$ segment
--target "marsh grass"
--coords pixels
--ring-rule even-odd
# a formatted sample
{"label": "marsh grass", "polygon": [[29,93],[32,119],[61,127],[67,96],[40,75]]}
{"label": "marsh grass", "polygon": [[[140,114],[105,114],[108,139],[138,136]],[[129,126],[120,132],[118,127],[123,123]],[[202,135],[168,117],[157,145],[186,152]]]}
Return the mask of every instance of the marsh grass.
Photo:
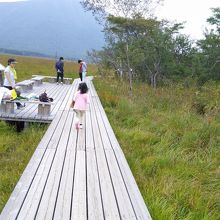
{"label": "marsh grass", "polygon": [[[41,75],[52,76],[56,76],[56,72],[54,67],[56,59],[37,58],[33,57],[18,56],[12,55],[0,55],[0,63],[5,66],[7,66],[7,60],[11,57],[15,58],[17,60],[16,69],[18,78],[18,82],[23,80],[32,78],[32,75],[37,75],[35,74]],[[64,60],[64,77],[69,77],[74,79],[79,77],[78,75],[78,71],[79,67],[78,63],[73,61]],[[96,71],[96,67],[92,64],[88,64],[88,75],[92,74],[93,75]]]}
{"label": "marsh grass", "polygon": [[2,121],[0,123],[0,211],[2,210],[10,195],[21,175],[23,171],[31,157],[36,147],[40,141],[42,137],[48,126],[49,125],[37,124],[29,124],[28,128],[23,131],[24,132],[17,133],[14,127]]}
{"label": "marsh grass", "polygon": [[[202,115],[195,111],[193,105],[198,93],[197,88],[185,88],[180,85],[173,86],[172,88],[161,88],[153,89],[144,84],[135,84],[133,90],[133,96],[129,97],[128,92],[128,88],[124,82],[120,82],[113,79],[96,79],[94,82],[111,124],[123,150],[153,219],[158,220],[182,219],[199,220],[203,219],[212,220],[216,220],[220,218],[220,115],[217,110],[213,115],[213,108],[206,108],[206,113]],[[207,93],[207,88],[200,91],[200,99],[205,100],[209,103],[213,103],[210,93]],[[210,91],[217,94],[219,87],[208,85]],[[218,97],[214,96],[213,99],[218,100]],[[111,99],[115,98],[115,102]]]}

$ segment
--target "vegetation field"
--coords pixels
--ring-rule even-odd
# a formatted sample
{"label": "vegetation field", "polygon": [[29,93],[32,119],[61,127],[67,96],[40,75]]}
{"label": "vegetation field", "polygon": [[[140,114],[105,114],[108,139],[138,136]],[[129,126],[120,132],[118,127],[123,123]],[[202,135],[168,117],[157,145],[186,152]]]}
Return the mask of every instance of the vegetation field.
{"label": "vegetation field", "polygon": [[179,85],[168,88],[161,88],[153,89],[145,84],[135,84],[133,88],[133,96],[129,97],[128,93],[129,89],[127,84],[117,80],[103,79],[99,78],[99,80],[95,80],[95,84],[108,117],[118,139],[149,210],[154,220],[172,220],[176,219],[205,220],[215,220],[220,219],[220,104],[220,85],[211,83],[206,85],[198,91],[195,87],[189,88],[185,88]]}
{"label": "vegetation field", "polygon": [[[199,88],[192,86],[186,88],[181,85],[176,85],[154,89],[142,83],[133,83],[133,96],[129,95],[128,84],[116,78],[97,77],[93,80],[111,124],[118,139],[149,210],[154,220],[218,220],[220,216],[220,84],[210,82]],[[31,124],[28,128],[19,134],[4,122],[0,122],[0,211],[2,210],[15,185],[44,133],[48,129],[46,125]],[[16,67],[19,79],[18,81],[29,78],[33,74],[40,73],[44,75],[54,75],[54,61],[45,59],[22,57],[17,57],[18,63]],[[78,77],[77,71],[79,66],[75,63],[65,62],[65,72],[68,77]],[[9,56],[0,56],[0,63],[5,65]],[[94,74],[96,69],[91,65],[89,73]]]}

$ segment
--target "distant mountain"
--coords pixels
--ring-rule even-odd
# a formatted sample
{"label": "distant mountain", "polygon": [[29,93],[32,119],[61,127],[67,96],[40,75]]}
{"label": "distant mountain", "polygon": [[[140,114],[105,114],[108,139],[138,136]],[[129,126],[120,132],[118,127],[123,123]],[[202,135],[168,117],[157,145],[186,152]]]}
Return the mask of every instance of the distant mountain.
{"label": "distant mountain", "polygon": [[29,51],[25,51],[19,50],[10,49],[0,48],[0,54],[11,54],[23,56],[41,57],[45,57],[50,58],[48,57],[54,58],[54,56],[49,55],[41,53]]}
{"label": "distant mountain", "polygon": [[8,3],[0,3],[0,48],[5,48],[10,50],[27,51],[33,51],[37,53],[46,54],[53,56],[63,56],[67,58],[78,58],[85,57],[88,50],[95,49],[100,49],[104,44],[104,37],[101,31],[101,26],[98,25],[91,13],[84,11],[78,0],[29,0],[31,1]]}

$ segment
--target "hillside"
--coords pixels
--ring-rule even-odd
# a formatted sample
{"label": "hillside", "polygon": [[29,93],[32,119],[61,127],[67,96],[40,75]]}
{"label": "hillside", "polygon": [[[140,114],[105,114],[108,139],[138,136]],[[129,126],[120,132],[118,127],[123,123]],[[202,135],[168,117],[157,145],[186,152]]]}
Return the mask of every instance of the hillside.
{"label": "hillside", "polygon": [[62,56],[70,58],[74,58],[85,57],[87,51],[93,48],[96,49],[100,49],[104,43],[103,33],[101,32],[101,28],[94,19],[91,13],[85,12],[79,2],[80,1],[62,0],[63,1],[55,0],[34,0],[30,1],[11,3],[0,3],[0,8],[1,14],[0,25],[2,33],[0,37],[0,48],[10,49],[22,51],[30,51],[45,54],[52,56]]}

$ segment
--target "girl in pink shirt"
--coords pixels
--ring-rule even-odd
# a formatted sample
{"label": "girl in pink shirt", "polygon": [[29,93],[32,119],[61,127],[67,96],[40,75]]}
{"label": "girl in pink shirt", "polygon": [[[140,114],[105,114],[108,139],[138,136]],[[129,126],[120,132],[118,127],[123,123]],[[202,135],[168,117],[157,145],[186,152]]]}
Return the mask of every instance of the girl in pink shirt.
{"label": "girl in pink shirt", "polygon": [[84,83],[80,83],[78,89],[77,93],[75,94],[73,99],[75,102],[74,106],[73,108],[76,113],[75,123],[76,129],[82,128],[82,123],[85,112],[87,109],[87,105],[89,102],[88,89],[87,84],[83,82]]}

